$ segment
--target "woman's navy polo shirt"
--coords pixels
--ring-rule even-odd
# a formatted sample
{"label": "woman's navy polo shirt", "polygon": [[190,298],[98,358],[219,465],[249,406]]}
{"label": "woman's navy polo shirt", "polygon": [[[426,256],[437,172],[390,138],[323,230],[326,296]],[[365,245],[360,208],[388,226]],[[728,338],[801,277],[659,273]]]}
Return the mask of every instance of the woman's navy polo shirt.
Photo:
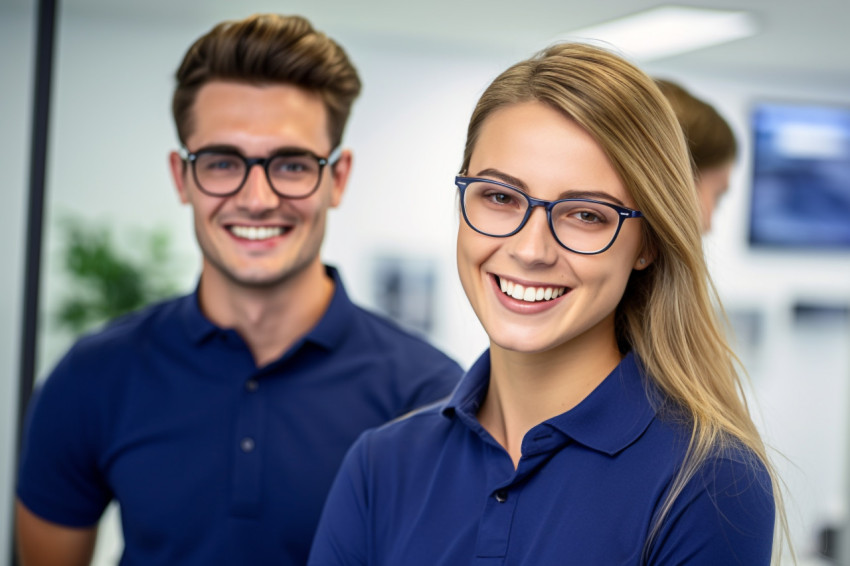
{"label": "woman's navy polo shirt", "polygon": [[129,316],[78,342],[54,370],[32,403],[22,457],[17,493],[22,502],[41,518],[73,528],[95,525],[110,499],[119,500],[124,536],[123,565],[210,566],[304,565],[324,500],[347,449],[361,432],[450,394],[462,372],[458,365],[420,338],[408,334],[389,321],[357,307],[348,298],[336,270],[328,269],[336,287],[330,306],[318,324],[278,360],[258,369],[247,346],[236,332],[216,327],[199,311],[196,293],[170,301]]}
{"label": "woman's navy polo shirt", "polygon": [[686,486],[642,560],[642,554],[656,516],[686,451],[689,431],[657,414],[647,392],[653,389],[647,385],[632,353],[586,398],[574,408],[531,429],[524,437],[520,462],[516,470],[507,452],[481,427],[476,416],[489,384],[489,353],[484,353],[464,378],[449,401],[363,434],[348,454],[328,498],[312,550],[310,566],[353,565],[384,566],[557,565],[572,564],[587,566],[686,564],[690,566],[767,565],[770,561],[774,522],[774,506],[768,473],[743,451],[730,450],[710,460]]}

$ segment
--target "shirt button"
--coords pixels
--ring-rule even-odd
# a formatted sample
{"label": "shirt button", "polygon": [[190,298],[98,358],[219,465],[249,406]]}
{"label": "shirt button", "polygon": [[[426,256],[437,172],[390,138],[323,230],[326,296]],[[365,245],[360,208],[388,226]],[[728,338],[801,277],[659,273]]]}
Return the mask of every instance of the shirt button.
{"label": "shirt button", "polygon": [[246,453],[252,452],[255,446],[254,440],[250,437],[246,437],[241,440],[240,445],[241,450]]}
{"label": "shirt button", "polygon": [[258,386],[258,381],[254,379],[250,379],[245,383],[245,387],[248,392],[253,392],[257,391],[259,384]]}
{"label": "shirt button", "polygon": [[508,494],[506,490],[499,490],[495,492],[494,496],[497,502],[502,503],[504,503],[507,499],[508,498]]}

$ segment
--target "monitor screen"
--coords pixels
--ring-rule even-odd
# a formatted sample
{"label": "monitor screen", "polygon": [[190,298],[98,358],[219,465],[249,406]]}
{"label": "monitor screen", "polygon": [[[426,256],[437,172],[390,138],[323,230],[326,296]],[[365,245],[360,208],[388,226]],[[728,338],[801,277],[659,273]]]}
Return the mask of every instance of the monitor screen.
{"label": "monitor screen", "polygon": [[771,102],[756,104],[751,115],[754,136],[752,182],[749,225],[749,241],[752,246],[764,247],[850,250],[850,108],[817,104],[792,104]]}

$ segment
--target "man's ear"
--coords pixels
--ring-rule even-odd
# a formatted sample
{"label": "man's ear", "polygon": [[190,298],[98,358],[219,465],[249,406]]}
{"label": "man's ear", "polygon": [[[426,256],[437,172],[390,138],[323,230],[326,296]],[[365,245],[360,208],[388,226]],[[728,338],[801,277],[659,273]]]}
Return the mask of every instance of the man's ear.
{"label": "man's ear", "polygon": [[333,164],[327,165],[333,183],[331,201],[330,206],[333,208],[338,206],[341,202],[348,181],[352,166],[353,157],[351,150],[345,149],[341,152],[339,159]]}
{"label": "man's ear", "polygon": [[189,202],[185,184],[187,164],[176,151],[171,151],[169,155],[169,165],[173,181],[181,202],[185,204]]}

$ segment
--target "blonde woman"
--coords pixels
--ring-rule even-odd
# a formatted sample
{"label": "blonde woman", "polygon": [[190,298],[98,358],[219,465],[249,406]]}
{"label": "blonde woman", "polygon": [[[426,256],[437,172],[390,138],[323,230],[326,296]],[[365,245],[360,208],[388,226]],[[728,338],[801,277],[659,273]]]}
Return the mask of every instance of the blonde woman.
{"label": "blonde woman", "polygon": [[687,150],[674,114],[651,79],[621,58],[594,47],[563,43],[509,68],[486,89],[472,115],[458,187],[461,217],[457,245],[457,263],[462,285],[490,340],[490,348],[474,364],[449,400],[363,435],[349,453],[331,491],[311,553],[310,565],[623,565],[761,565],[770,563],[777,504],[771,467],[742,397],[731,354],[715,317],[709,280],[702,255],[699,216]]}

